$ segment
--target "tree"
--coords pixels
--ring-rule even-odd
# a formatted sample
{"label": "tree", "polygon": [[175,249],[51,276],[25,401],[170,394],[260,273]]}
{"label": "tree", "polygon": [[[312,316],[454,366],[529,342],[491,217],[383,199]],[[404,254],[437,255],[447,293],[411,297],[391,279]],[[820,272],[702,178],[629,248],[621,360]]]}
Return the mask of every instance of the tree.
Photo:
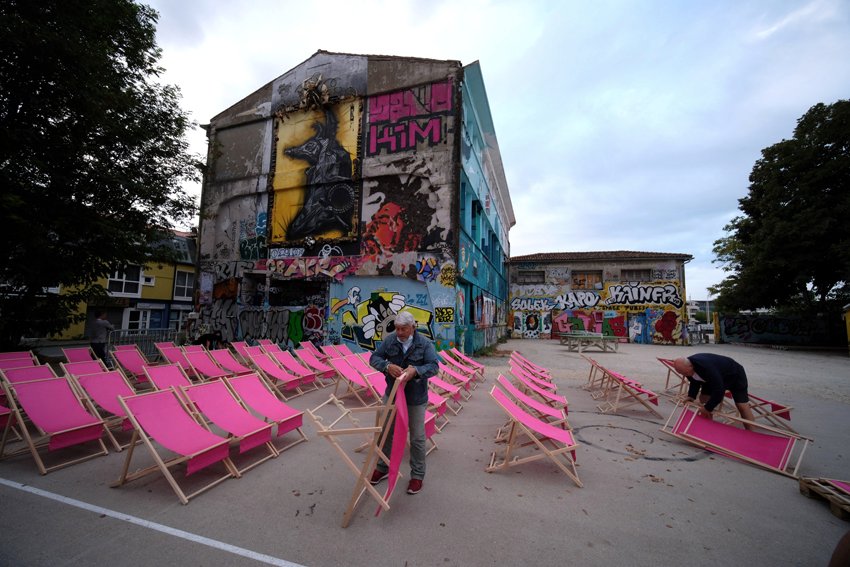
{"label": "tree", "polygon": [[709,291],[718,295],[716,302],[719,310],[774,308],[810,313],[831,311],[850,300],[850,152],[850,100],[840,100],[830,105],[818,104],[809,109],[798,121],[791,140],[783,140],[763,150],[750,175],[749,194],[739,200],[739,214],[724,229],[728,235],[714,242],[715,262],[722,263],[729,276]]}
{"label": "tree", "polygon": [[[169,260],[170,249],[160,244],[178,222],[191,219],[195,213],[195,200],[182,189],[184,182],[199,178],[198,158],[189,154],[185,135],[192,122],[179,106],[179,89],[159,83],[161,51],[155,41],[156,11],[128,0],[4,0],[0,5],[0,212],[0,232],[4,246],[0,261],[0,347],[16,344],[21,336],[43,336],[59,332],[86,315],[77,313],[79,303],[106,294],[96,280],[128,265]],[[45,293],[45,288],[62,285],[63,294]]]}

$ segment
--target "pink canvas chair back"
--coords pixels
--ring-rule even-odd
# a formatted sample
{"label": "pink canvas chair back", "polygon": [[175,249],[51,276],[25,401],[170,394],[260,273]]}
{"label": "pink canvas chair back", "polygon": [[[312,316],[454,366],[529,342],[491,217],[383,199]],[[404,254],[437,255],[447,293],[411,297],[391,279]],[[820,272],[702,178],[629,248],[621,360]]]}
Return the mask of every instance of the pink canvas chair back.
{"label": "pink canvas chair back", "polygon": [[[72,389],[67,379],[63,377],[32,381],[20,383],[13,386],[16,398],[31,421],[44,431],[52,435],[49,446],[53,450],[100,438],[104,431],[103,422],[89,413],[84,407]],[[72,431],[63,432],[73,428],[83,428]]]}
{"label": "pink canvas chair back", "polygon": [[330,363],[342,377],[361,387],[369,389],[369,385],[363,375],[358,370],[354,368],[347,362],[345,358],[339,358],[330,361]]}
{"label": "pink canvas chair back", "polygon": [[126,345],[115,345],[114,348],[115,351],[128,350],[134,350],[138,351],[139,350],[136,344],[128,344]]}
{"label": "pink canvas chair back", "polygon": [[101,407],[112,415],[126,417],[126,413],[119,401],[119,397],[134,396],[136,392],[119,371],[108,371],[95,374],[88,374],[77,377],[76,380],[89,396]]}
{"label": "pink canvas chair back", "polygon": [[566,398],[553,392],[552,391],[541,387],[526,377],[526,375],[522,373],[518,373],[512,370],[512,373],[521,384],[536,393],[542,398],[548,400],[561,406],[566,406],[568,402]]}
{"label": "pink canvas chair back", "polygon": [[271,353],[272,357],[285,368],[289,372],[303,378],[308,378],[312,377],[316,374],[311,370],[298,362],[290,352],[281,350],[280,352],[275,352]]}
{"label": "pink canvas chair back", "polygon": [[25,358],[12,358],[4,359],[0,360],[0,369],[4,370],[7,369],[19,368],[23,367],[34,366],[37,364],[37,361],[31,357]]}
{"label": "pink canvas chair back", "polygon": [[312,341],[301,341],[300,343],[301,347],[313,353],[317,358],[322,359],[327,358],[327,355],[320,350]]}
{"label": "pink canvas chair back", "polygon": [[[301,412],[290,407],[279,399],[275,395],[256,373],[251,373],[225,379],[242,401],[249,407],[265,418],[279,422],[298,416],[296,428],[301,426]],[[278,435],[283,433],[279,428]]]}
{"label": "pink canvas chair back", "polygon": [[471,375],[476,373],[476,369],[475,369],[460,362],[448,355],[442,356],[445,366],[449,366],[466,374]]}
{"label": "pink canvas chair back", "polygon": [[10,352],[0,352],[0,360],[8,360],[27,359],[25,358],[34,359],[31,351],[12,351]]}
{"label": "pink canvas chair back", "polygon": [[243,438],[240,444],[240,453],[261,445],[271,440],[271,425],[259,419],[245,409],[223,381],[213,381],[182,388],[184,395],[211,421],[219,427],[231,434]]}
{"label": "pink canvas chair back", "polygon": [[157,349],[168,348],[174,348],[178,345],[176,345],[171,341],[165,341],[163,342],[155,342],[154,345]]}
{"label": "pink canvas chair back", "polygon": [[520,390],[503,375],[501,373],[497,379],[498,384],[509,394],[514,397],[517,401],[541,414],[544,414],[557,419],[563,419],[566,415],[566,406],[564,406],[564,411],[559,411],[551,406],[543,403],[529,396]]}
{"label": "pink canvas chair back", "polygon": [[429,378],[429,384],[432,384],[441,390],[448,393],[454,401],[460,401],[461,396],[460,391],[460,387],[449,383],[436,376]]}
{"label": "pink canvas chair back", "polygon": [[217,364],[229,372],[238,374],[251,372],[251,369],[241,364],[227,348],[223,349],[216,349],[209,351],[209,354]]}
{"label": "pink canvas chair back", "polygon": [[274,342],[272,340],[268,339],[258,339],[257,342],[259,346],[265,346],[263,347],[270,346],[276,346]]}
{"label": "pink canvas chair back", "polygon": [[57,376],[50,365],[46,365],[30,366],[3,370],[3,374],[10,383],[17,383],[43,379],[52,378],[56,378]]}
{"label": "pink canvas chair back", "polygon": [[547,438],[556,440],[568,446],[575,445],[575,441],[570,430],[560,428],[542,421],[528,413],[511,400],[509,396],[497,386],[495,384],[491,390],[491,395],[496,402],[502,407],[511,418],[516,420],[530,429],[542,435]]}
{"label": "pink canvas chair back", "polygon": [[295,387],[300,381],[300,377],[290,373],[280,366],[277,363],[269,354],[264,353],[260,353],[251,356],[251,362],[269,376],[291,387]]}
{"label": "pink canvas chair back", "polygon": [[472,379],[468,376],[461,373],[452,367],[445,364],[439,361],[438,366],[440,371],[463,384],[464,389],[470,390]]}
{"label": "pink canvas chair back", "polygon": [[243,361],[248,361],[249,357],[247,350],[248,346],[247,342],[243,341],[235,341],[230,343],[233,347],[237,354],[241,357]]}
{"label": "pink canvas chair back", "polygon": [[123,402],[138,424],[147,434],[164,447],[182,456],[197,455],[187,461],[187,475],[223,460],[229,456],[229,447],[227,441],[202,427],[187,411],[173,390],[169,389],[123,398]]}
{"label": "pink canvas chair back", "polygon": [[515,375],[520,374],[528,380],[540,387],[554,392],[557,390],[557,386],[553,383],[545,380],[522,366],[512,362],[509,364],[511,372]]}
{"label": "pink canvas chair back", "polygon": [[147,366],[144,370],[151,382],[157,390],[166,390],[173,387],[178,392],[182,386],[188,386],[192,384],[189,378],[178,364],[168,364],[159,366]]}
{"label": "pink canvas chair back", "polygon": [[177,364],[186,371],[189,371],[191,366],[186,358],[185,354],[181,348],[177,347],[170,347],[168,348],[161,348],[159,349],[164,358],[171,364]]}
{"label": "pink canvas chair back", "polygon": [[67,362],[84,362],[97,359],[90,347],[84,347],[82,348],[62,348],[62,350]]}
{"label": "pink canvas chair back", "polygon": [[266,352],[261,346],[257,345],[258,346],[246,346],[245,351],[249,357],[259,354],[266,354]]}
{"label": "pink canvas chair back", "polygon": [[204,346],[202,345],[184,345],[183,349],[185,353],[194,352],[202,352],[206,350]]}
{"label": "pink canvas chair back", "polygon": [[338,358],[342,356],[342,355],[337,349],[335,345],[323,345],[321,348],[326,355],[330,358]]}
{"label": "pink canvas chair back", "polygon": [[134,377],[145,377],[144,369],[148,364],[139,350],[134,347],[131,349],[116,350],[112,352],[112,356],[120,366],[129,372]]}
{"label": "pink canvas chair back", "polygon": [[301,360],[309,367],[320,372],[326,372],[333,369],[327,364],[321,360],[311,351],[304,348],[296,349],[296,353]]}
{"label": "pink canvas chair back", "polygon": [[486,367],[484,365],[472,359],[456,348],[452,348],[448,351],[461,361],[466,364],[477,369],[482,370]]}
{"label": "pink canvas chair back", "polygon": [[348,346],[344,344],[340,344],[335,346],[338,353],[342,356],[348,356],[354,354]]}
{"label": "pink canvas chair back", "polygon": [[206,351],[187,351],[184,354],[191,366],[199,373],[208,379],[212,379],[219,378],[230,375],[231,373],[219,367],[207,353]]}
{"label": "pink canvas chair back", "polygon": [[66,374],[76,376],[87,374],[102,372],[108,370],[101,360],[90,360],[88,361],[73,362],[67,363],[62,363],[61,365]]}

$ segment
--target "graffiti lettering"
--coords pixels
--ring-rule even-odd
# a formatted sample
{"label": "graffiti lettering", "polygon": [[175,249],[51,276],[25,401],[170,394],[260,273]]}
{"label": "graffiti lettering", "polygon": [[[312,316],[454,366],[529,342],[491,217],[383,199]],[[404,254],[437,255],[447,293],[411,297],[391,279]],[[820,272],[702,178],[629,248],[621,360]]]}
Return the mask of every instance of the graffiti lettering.
{"label": "graffiti lettering", "polygon": [[452,81],[445,82],[426,85],[412,89],[374,96],[369,99],[368,118],[369,122],[367,155],[376,155],[382,152],[391,153],[415,149],[420,142],[427,142],[430,147],[444,140],[446,126],[442,116],[448,114],[452,108]]}
{"label": "graffiti lettering", "polygon": [[269,255],[269,259],[273,259],[293,257],[299,257],[303,256],[305,249],[303,248],[272,248],[268,250]]}
{"label": "graffiti lettering", "polygon": [[574,309],[595,307],[601,299],[597,293],[589,291],[576,291],[558,295],[555,300],[556,306],[561,309]]}
{"label": "graffiti lettering", "polygon": [[355,269],[350,257],[303,257],[301,258],[289,258],[270,260],[266,264],[269,271],[275,274],[279,274],[286,278],[298,278],[327,277],[341,281],[345,276],[353,273]]}
{"label": "graffiti lettering", "polygon": [[621,304],[630,305],[641,304],[672,305],[679,309],[683,304],[677,286],[670,284],[658,285],[634,283],[622,285],[610,285],[608,289],[608,297],[605,302],[608,306]]}
{"label": "graffiti lettering", "polygon": [[549,298],[518,297],[513,299],[511,302],[511,308],[515,310],[528,311],[526,310],[542,311],[551,310],[554,306],[554,302]]}
{"label": "graffiti lettering", "polygon": [[453,322],[454,318],[454,308],[448,307],[435,307],[434,310],[435,321],[439,323],[449,323]]}

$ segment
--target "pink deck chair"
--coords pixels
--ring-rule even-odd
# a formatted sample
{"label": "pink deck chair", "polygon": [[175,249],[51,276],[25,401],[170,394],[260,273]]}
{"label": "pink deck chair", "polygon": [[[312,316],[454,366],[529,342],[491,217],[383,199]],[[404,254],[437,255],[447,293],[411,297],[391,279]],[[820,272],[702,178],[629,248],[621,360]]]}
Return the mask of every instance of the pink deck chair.
{"label": "pink deck chair", "polygon": [[202,345],[198,345],[190,344],[191,345],[186,345],[182,346],[184,353],[195,352],[205,352],[206,348]]}
{"label": "pink deck chair", "polygon": [[[139,439],[148,448],[155,464],[131,473],[129,472],[134,451],[128,449],[120,477],[110,486],[117,487],[159,471],[166,479],[183,505],[188,504],[190,499],[212,488],[227,479],[242,476],[229,458],[229,440],[209,431],[195,420],[174,389],[170,388],[119,399],[134,427],[132,445]],[[224,475],[213,479],[189,494],[183,490],[170,470],[185,462],[187,476],[221,462],[226,471]],[[163,457],[153,441],[177,456]]]}
{"label": "pink deck chair", "polygon": [[132,430],[132,425],[119,401],[120,397],[132,396],[137,393],[121,372],[114,370],[93,374],[88,374],[71,377],[72,382],[78,385],[78,390],[86,394],[93,403],[95,410],[99,407],[110,415],[104,416],[102,412],[97,412],[97,416],[103,420],[107,428],[106,432],[116,450],[120,452],[127,444],[121,445],[116,438],[112,430],[117,430],[123,432]]}
{"label": "pink deck chair", "polygon": [[233,373],[219,366],[209,355],[204,349],[200,351],[185,351],[184,355],[192,368],[195,374],[205,380],[214,380],[229,376]]}
{"label": "pink deck chair", "polygon": [[154,345],[157,350],[164,348],[176,348],[177,346],[174,342],[170,341],[163,341],[161,342],[155,342]]}
{"label": "pink deck chair", "polygon": [[274,351],[280,351],[281,349],[279,345],[273,341],[269,339],[257,339],[257,345],[263,348],[265,352]]}
{"label": "pink deck chair", "polygon": [[[346,358],[342,357],[330,360],[330,363],[340,378],[337,382],[334,391],[334,396],[341,398],[352,396],[358,400],[364,406],[369,406],[378,403],[381,397],[369,381],[355,368],[350,365]],[[338,394],[339,388],[342,384],[346,388],[343,393]]]}
{"label": "pink deck chair", "polygon": [[[799,468],[807,446],[813,440],[788,431],[727,415],[722,418],[729,422],[701,417],[697,412],[695,405],[679,401],[661,431],[702,448],[794,478],[798,477]],[[733,424],[749,425],[753,430],[742,429]]]}
{"label": "pink deck chair", "polygon": [[223,381],[218,380],[181,388],[185,397],[191,401],[193,407],[213,423],[231,436],[231,442],[238,443],[240,455],[263,446],[267,452],[239,469],[240,475],[272,458],[278,457],[278,453],[271,442],[271,433],[273,425],[256,417],[245,408]]}
{"label": "pink deck chair", "polygon": [[540,387],[553,392],[557,392],[557,385],[550,381],[542,378],[521,365],[516,363],[515,361],[510,361],[509,366],[512,373],[520,373],[528,379]]}
{"label": "pink deck chair", "polygon": [[638,382],[630,379],[619,373],[606,368],[602,367],[611,380],[613,385],[607,396],[606,400],[596,407],[601,413],[617,413],[621,410],[636,404],[640,404],[654,415],[660,418],[661,414],[649,404],[658,405],[658,395]]}
{"label": "pink deck chair", "polygon": [[138,346],[135,344],[127,344],[123,345],[114,345],[114,350],[139,350]]}
{"label": "pink deck chair", "polygon": [[480,376],[477,370],[460,362],[451,356],[445,355],[441,357],[443,366],[451,368],[456,372],[467,376],[470,380],[470,389],[475,389],[480,381]]}
{"label": "pink deck chair", "polygon": [[188,360],[184,351],[179,347],[165,347],[163,348],[159,348],[159,352],[167,363],[172,364],[177,364],[188,374],[195,378],[200,378],[195,372]]}
{"label": "pink deck chair", "polygon": [[[504,435],[504,448],[493,452],[486,472],[494,472],[541,459],[548,458],[579,487],[583,486],[577,475],[575,453],[578,444],[570,430],[561,428],[540,420],[528,413],[515,403],[498,385],[493,385],[490,395],[506,414],[510,423]],[[531,445],[538,449],[528,456],[520,457],[516,454],[522,449]]]}
{"label": "pink deck chair", "polygon": [[282,452],[308,439],[301,429],[303,424],[303,412],[289,406],[276,397],[271,387],[258,375],[253,373],[223,379],[226,383],[246,406],[264,418],[277,425],[276,436],[280,437],[292,431],[297,431],[299,438],[283,446],[275,446],[278,453]]}
{"label": "pink deck chair", "polygon": [[311,369],[298,362],[298,360],[288,351],[283,350],[277,351],[272,350],[269,354],[279,364],[290,373],[299,376],[301,386],[315,383],[317,376]]}
{"label": "pink deck chair", "polygon": [[249,355],[247,349],[249,346],[247,342],[243,341],[235,341],[229,344],[233,347],[237,355],[241,358],[241,362],[245,363],[249,363]]}
{"label": "pink deck chair", "polygon": [[37,360],[32,351],[8,351],[6,352],[0,352],[0,361],[5,360],[17,360],[29,358],[35,363]]}
{"label": "pink deck chair", "polygon": [[518,388],[507,378],[501,374],[497,378],[498,385],[521,407],[528,413],[536,417],[542,421],[566,429],[571,429],[567,417],[566,407],[558,408],[548,405],[533,397],[528,395]]}
{"label": "pink deck chair", "polygon": [[568,405],[568,401],[566,397],[547,389],[541,387],[527,377],[527,374],[516,368],[511,370],[511,374],[517,382],[520,389],[529,395],[537,397],[542,402],[554,407],[567,409]]}
{"label": "pink deck chair", "polygon": [[474,380],[468,375],[461,373],[452,366],[439,362],[438,364],[439,376],[447,382],[458,386],[462,388],[461,394],[465,400],[469,400],[471,396],[471,388]]}
{"label": "pink deck chair", "polygon": [[331,380],[335,381],[337,374],[333,367],[330,366],[325,362],[316,357],[312,351],[303,348],[301,349],[296,349],[295,353],[303,364],[305,366],[316,374],[317,378],[324,380]]}
{"label": "pink deck chair", "polygon": [[63,348],[61,349],[65,357],[67,362],[83,362],[95,360],[99,359],[90,347],[76,347],[74,348]]}
{"label": "pink deck chair", "polygon": [[321,350],[331,359],[335,358],[339,358],[345,356],[338,351],[336,345],[332,345],[328,344],[329,345],[322,345]]}
{"label": "pink deck chair", "polygon": [[[4,381],[3,386],[10,412],[0,445],[0,458],[29,452],[33,458],[41,475],[68,466],[99,456],[107,455],[108,451],[103,441],[105,423],[93,414],[93,408],[87,408],[66,377],[21,382],[14,384]],[[97,444],[94,451],[80,457],[76,452],[73,457],[47,467],[39,451],[46,447],[51,452],[89,442]],[[8,429],[14,424],[18,424],[26,446],[7,454]],[[34,434],[26,424],[28,420],[36,432]]]}
{"label": "pink deck chair", "polygon": [[447,354],[446,355],[451,357],[459,363],[475,371],[475,378],[480,381],[484,381],[484,372],[485,366],[469,357],[456,348],[452,348],[441,351]]}
{"label": "pink deck chair", "polygon": [[174,363],[162,365],[145,367],[144,371],[153,387],[158,390],[163,390],[174,389],[178,396],[182,396],[182,388],[186,386],[190,386],[193,382],[179,364]]}
{"label": "pink deck chair", "polygon": [[437,375],[429,378],[428,381],[429,390],[433,390],[444,398],[446,402],[445,407],[455,415],[458,415],[463,408],[461,401],[462,397],[462,392],[460,387],[445,381]]}
{"label": "pink deck chair", "polygon": [[433,422],[437,432],[442,432],[443,429],[450,421],[447,415],[448,409],[448,398],[429,388],[428,393],[428,411],[432,412],[435,416]]}
{"label": "pink deck chair", "polygon": [[518,351],[512,351],[510,356],[512,360],[515,360],[524,366],[538,374],[543,375],[549,375],[550,373],[548,369],[540,365],[536,364],[532,361],[523,355]]}
{"label": "pink deck chair", "polygon": [[116,367],[121,368],[127,373],[127,375],[140,382],[147,381],[147,377],[144,371],[145,367],[149,365],[149,363],[138,349],[133,346],[133,348],[115,350],[110,353],[115,363]]}
{"label": "pink deck chair", "polygon": [[316,356],[316,358],[324,362],[329,358],[326,354],[319,349],[312,341],[300,341],[300,348],[308,350]]}
{"label": "pink deck chair", "polygon": [[253,372],[253,370],[244,365],[239,362],[230,350],[225,348],[210,350],[209,354],[218,365],[232,374],[241,374]]}
{"label": "pink deck chair", "polygon": [[0,374],[8,381],[12,383],[17,383],[50,378],[56,378],[58,377],[50,364],[31,366],[1,370]]}
{"label": "pink deck chair", "polygon": [[[269,354],[260,352],[249,355],[252,364],[270,383],[275,385],[276,389],[286,401],[292,397],[303,395],[305,393],[300,389],[301,377],[290,373],[280,366]],[[284,390],[290,393],[289,398],[284,394]]]}
{"label": "pink deck chair", "polygon": [[108,369],[100,359],[92,360],[76,362],[71,362],[59,363],[66,375],[72,376],[77,376],[85,374],[89,374],[107,371]]}
{"label": "pink deck chair", "polygon": [[0,359],[0,369],[4,370],[8,369],[12,369],[24,367],[28,367],[37,365],[37,361],[33,358],[29,357],[23,358],[14,358]]}
{"label": "pink deck chair", "polygon": [[346,344],[342,343],[340,344],[335,346],[337,353],[341,355],[342,356],[349,356],[355,354],[351,350]]}

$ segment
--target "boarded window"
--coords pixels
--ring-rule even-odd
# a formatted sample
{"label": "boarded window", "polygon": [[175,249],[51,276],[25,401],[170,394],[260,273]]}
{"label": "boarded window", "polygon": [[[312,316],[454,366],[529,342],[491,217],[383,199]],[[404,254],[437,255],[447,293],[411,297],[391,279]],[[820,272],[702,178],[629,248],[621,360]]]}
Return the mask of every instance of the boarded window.
{"label": "boarded window", "polygon": [[572,288],[577,289],[602,289],[602,270],[597,271],[572,271]]}

